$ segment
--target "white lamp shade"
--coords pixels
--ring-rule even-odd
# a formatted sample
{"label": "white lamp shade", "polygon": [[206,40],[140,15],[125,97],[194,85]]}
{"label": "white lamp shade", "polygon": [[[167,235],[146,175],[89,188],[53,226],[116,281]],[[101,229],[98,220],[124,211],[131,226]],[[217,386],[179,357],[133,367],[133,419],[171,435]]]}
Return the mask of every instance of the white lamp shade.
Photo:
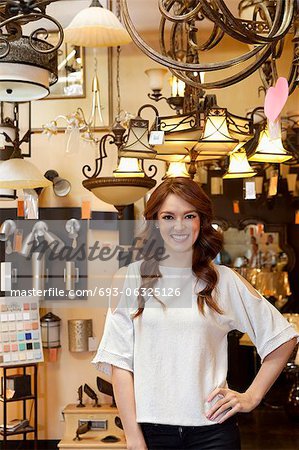
{"label": "white lamp shade", "polygon": [[0,101],[9,102],[24,102],[41,99],[45,97],[49,94],[49,71],[45,69],[25,64],[18,64],[6,62],[1,62],[0,67]]}
{"label": "white lamp shade", "polygon": [[85,8],[76,15],[68,27],[64,31],[65,42],[71,43],[75,45],[87,47],[107,47],[124,45],[131,42],[131,37],[115,15],[104,7],[93,7]]}
{"label": "white lamp shade", "polygon": [[45,178],[37,168],[31,163],[21,158],[14,158],[3,162],[0,165],[0,188],[17,189],[32,189],[40,187],[47,187],[51,185],[51,182]]}
{"label": "white lamp shade", "polygon": [[185,163],[175,162],[171,162],[165,175],[163,178],[170,178],[181,177],[190,178],[190,175],[187,170],[186,165]]}
{"label": "white lamp shade", "polygon": [[144,177],[145,175],[143,171],[140,167],[139,159],[135,158],[123,158],[125,157],[121,158],[119,164],[117,168],[112,174],[116,177]]}
{"label": "white lamp shade", "polygon": [[248,160],[258,162],[278,163],[282,163],[292,158],[292,157],[284,148],[280,137],[274,139],[270,139],[269,136],[268,130],[263,130],[261,133],[258,145],[255,152]]}
{"label": "white lamp shade", "polygon": [[227,172],[223,177],[224,179],[241,178],[247,178],[256,175],[256,174],[249,164],[247,158],[246,152],[244,151],[239,151],[232,153],[230,156],[230,161],[229,168]]}
{"label": "white lamp shade", "polygon": [[149,86],[151,90],[157,91],[157,90],[161,91],[163,87],[163,84],[164,78],[168,70],[163,68],[151,68],[153,69],[149,69],[145,70],[145,74],[148,76],[149,80]]}

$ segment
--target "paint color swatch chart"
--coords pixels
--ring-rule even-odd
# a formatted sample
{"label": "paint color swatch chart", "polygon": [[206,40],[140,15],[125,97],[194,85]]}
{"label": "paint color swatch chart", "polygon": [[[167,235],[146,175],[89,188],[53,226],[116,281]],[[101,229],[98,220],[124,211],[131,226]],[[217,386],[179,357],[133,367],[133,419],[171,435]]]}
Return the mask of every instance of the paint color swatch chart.
{"label": "paint color swatch chart", "polygon": [[21,298],[9,297],[0,297],[0,365],[2,366],[39,362],[43,361],[43,356],[40,327],[39,314],[39,306],[37,300],[29,299],[25,297]]}

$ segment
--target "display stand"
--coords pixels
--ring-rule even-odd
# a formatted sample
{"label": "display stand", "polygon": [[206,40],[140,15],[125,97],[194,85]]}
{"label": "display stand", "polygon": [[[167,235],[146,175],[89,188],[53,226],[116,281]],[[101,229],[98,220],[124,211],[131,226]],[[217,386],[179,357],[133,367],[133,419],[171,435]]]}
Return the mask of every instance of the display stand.
{"label": "display stand", "polygon": [[[0,366],[3,372],[2,381],[2,394],[0,397],[0,401],[3,402],[3,421],[4,429],[0,430],[0,434],[3,438],[2,447],[3,450],[7,450],[7,441],[9,436],[18,435],[23,435],[23,441],[27,441],[27,433],[34,433],[34,450],[37,450],[38,432],[38,423],[37,419],[38,415],[37,394],[37,373],[38,367],[36,363],[11,366]],[[23,402],[23,410],[22,419],[30,419],[29,414],[29,408],[27,408],[28,399],[34,402],[34,415],[33,426],[29,424],[28,426],[12,431],[7,431],[8,415],[8,404],[14,402]],[[22,396],[18,396],[11,398],[7,398],[7,393],[6,389],[8,377],[8,371],[22,369],[22,375],[31,375],[31,395]],[[32,374],[33,376],[33,383],[32,380]]]}
{"label": "display stand", "polygon": [[[99,407],[93,407],[90,405],[85,405],[87,407],[79,408],[74,404],[69,404],[63,411],[66,426],[63,438],[58,444],[58,448],[72,450],[106,450],[110,449],[125,450],[127,447],[123,430],[116,426],[115,419],[118,415],[117,408],[104,404]],[[81,440],[74,440],[79,423],[88,422],[89,420],[93,425],[93,429],[80,436]],[[100,441],[104,438],[108,435],[118,436],[119,442],[107,443]]]}

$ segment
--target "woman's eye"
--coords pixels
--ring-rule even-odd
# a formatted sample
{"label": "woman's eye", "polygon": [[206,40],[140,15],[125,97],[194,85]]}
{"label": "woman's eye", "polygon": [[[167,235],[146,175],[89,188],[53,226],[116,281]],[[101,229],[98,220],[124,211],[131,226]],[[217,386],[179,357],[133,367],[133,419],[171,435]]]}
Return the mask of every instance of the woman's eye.
{"label": "woman's eye", "polygon": [[188,219],[193,219],[197,217],[195,214],[189,214],[184,217]]}
{"label": "woman's eye", "polygon": [[169,215],[166,215],[162,217],[162,219],[169,220],[173,219],[173,216]]}

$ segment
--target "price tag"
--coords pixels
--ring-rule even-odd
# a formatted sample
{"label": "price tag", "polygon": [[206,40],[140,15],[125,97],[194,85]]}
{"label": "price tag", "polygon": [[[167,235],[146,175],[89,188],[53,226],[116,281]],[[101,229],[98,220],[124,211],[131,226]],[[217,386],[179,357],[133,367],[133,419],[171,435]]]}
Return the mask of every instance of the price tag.
{"label": "price tag", "polygon": [[244,191],[245,195],[244,197],[246,200],[255,199],[256,199],[255,181],[254,180],[252,181],[244,181],[245,188]]}
{"label": "price tag", "polygon": [[82,201],[81,210],[81,219],[90,219],[91,217],[91,208],[90,201],[84,200]]}
{"label": "price tag", "polygon": [[296,210],[295,215],[295,224],[298,224],[299,226],[299,210]]}
{"label": "price tag", "polygon": [[17,205],[17,216],[20,217],[24,217],[24,200],[22,199],[20,200],[18,200]]}
{"label": "price tag", "polygon": [[164,142],[164,131],[151,131],[149,139],[149,144],[154,146],[157,145],[162,145]]}
{"label": "price tag", "polygon": [[240,212],[239,202],[240,201],[237,200],[233,201],[233,210],[234,214],[239,214]]}

